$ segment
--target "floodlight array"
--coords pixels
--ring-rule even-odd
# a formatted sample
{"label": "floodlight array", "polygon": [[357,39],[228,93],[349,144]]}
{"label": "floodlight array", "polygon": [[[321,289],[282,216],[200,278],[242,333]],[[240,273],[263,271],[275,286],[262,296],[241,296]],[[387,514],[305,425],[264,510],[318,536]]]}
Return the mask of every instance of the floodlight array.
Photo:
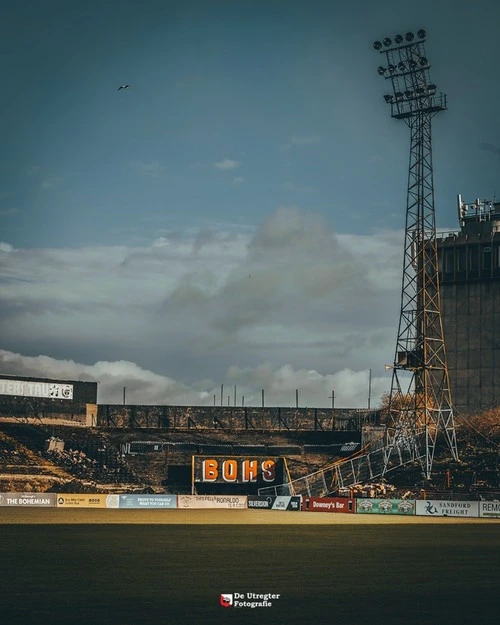
{"label": "floodlight array", "polygon": [[424,42],[427,32],[423,29],[419,29],[416,34],[408,32],[404,35],[398,34],[393,37],[386,37],[373,43],[373,48],[386,56],[386,64],[378,66],[377,71],[380,76],[391,81],[392,87],[392,92],[383,96],[386,102],[390,104],[393,117],[408,118],[422,111],[435,112],[446,107],[446,97],[442,95],[434,97],[436,93],[436,85],[432,83],[430,75],[430,64],[425,53]]}
{"label": "floodlight array", "polygon": [[[397,34],[394,38],[394,43],[399,46],[406,43],[404,42],[410,43],[414,40],[415,36],[413,32],[407,32],[404,38],[401,34]],[[388,48],[392,47],[392,39],[389,37],[385,37],[382,42],[378,40],[373,43],[373,47],[378,51],[382,50],[383,47]],[[423,28],[417,31],[417,38],[420,40],[424,40],[426,37],[426,32]]]}

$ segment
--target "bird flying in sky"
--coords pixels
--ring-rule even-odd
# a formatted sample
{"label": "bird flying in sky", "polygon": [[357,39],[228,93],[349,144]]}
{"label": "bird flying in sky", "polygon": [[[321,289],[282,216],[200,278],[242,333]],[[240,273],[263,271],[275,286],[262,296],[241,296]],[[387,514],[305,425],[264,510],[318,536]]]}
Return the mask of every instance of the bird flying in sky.
{"label": "bird flying in sky", "polygon": [[122,89],[126,89],[130,87],[130,85],[126,84],[128,85],[121,85],[118,89],[118,91]]}

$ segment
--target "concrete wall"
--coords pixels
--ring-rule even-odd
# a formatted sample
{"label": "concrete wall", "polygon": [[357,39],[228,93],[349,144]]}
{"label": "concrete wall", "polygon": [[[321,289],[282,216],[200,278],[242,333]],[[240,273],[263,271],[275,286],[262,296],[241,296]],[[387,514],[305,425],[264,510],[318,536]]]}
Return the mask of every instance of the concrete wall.
{"label": "concrete wall", "polygon": [[453,403],[458,413],[476,413],[492,407],[500,406],[500,240],[498,234],[492,234],[488,238],[464,237],[449,238],[441,242],[438,247],[440,258],[441,305],[443,326]]}
{"label": "concrete wall", "polygon": [[[78,425],[90,425],[87,406],[95,406],[95,405],[72,401],[65,401],[53,399],[37,398],[28,398],[13,396],[0,396],[0,418],[11,417],[28,420],[40,419],[50,420],[71,421]],[[95,407],[93,412],[96,413]]]}
{"label": "concrete wall", "polygon": [[458,412],[476,412],[500,405],[500,281],[443,284],[441,288],[441,302],[443,317],[443,325],[453,401]]}
{"label": "concrete wall", "polygon": [[[60,384],[65,385],[69,384],[73,386],[73,400],[56,400],[62,402],[67,402],[72,401],[78,404],[93,403],[97,403],[97,394],[98,382],[92,382],[42,378],[38,377],[16,376],[0,374],[0,380],[12,381],[21,380],[34,383],[39,382],[47,384]],[[0,403],[4,397],[10,397],[8,396],[0,395]],[[29,397],[30,400],[36,398],[32,397]]]}
{"label": "concrete wall", "polygon": [[[31,383],[73,385],[73,399],[59,398],[53,398],[29,395],[18,395],[0,394],[0,417],[8,418],[13,417],[28,420],[55,420],[69,422],[81,425],[95,425],[97,421],[97,382],[76,381],[0,374],[0,380],[11,382],[21,381]],[[33,386],[33,384],[23,386]]]}
{"label": "concrete wall", "polygon": [[141,405],[105,405],[41,398],[9,396],[0,396],[0,417],[14,417],[25,420],[39,420],[70,422],[89,427],[118,428],[149,428],[175,431],[202,429],[304,431],[361,431],[361,427],[366,423],[377,424],[379,419],[378,410],[304,408],[211,407],[193,406]]}

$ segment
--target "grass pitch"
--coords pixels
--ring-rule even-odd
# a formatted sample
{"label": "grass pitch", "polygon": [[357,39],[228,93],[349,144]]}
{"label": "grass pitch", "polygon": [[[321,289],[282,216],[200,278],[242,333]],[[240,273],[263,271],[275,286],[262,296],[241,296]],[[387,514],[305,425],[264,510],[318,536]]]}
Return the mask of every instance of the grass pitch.
{"label": "grass pitch", "polygon": [[[498,523],[446,523],[409,524],[324,524],[317,525],[241,524],[1,524],[0,557],[2,576],[1,622],[10,625],[86,625],[213,624],[218,623],[344,625],[422,625],[440,623],[484,625],[496,622],[498,611],[500,528]],[[219,605],[220,593],[280,593],[270,608],[224,608]],[[322,514],[321,518],[347,516]],[[307,514],[293,513],[297,519]]]}

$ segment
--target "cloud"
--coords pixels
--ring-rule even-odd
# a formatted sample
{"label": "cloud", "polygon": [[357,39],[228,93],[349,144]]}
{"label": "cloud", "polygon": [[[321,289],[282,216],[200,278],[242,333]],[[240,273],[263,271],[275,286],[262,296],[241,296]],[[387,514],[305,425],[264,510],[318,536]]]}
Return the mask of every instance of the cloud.
{"label": "cloud", "polygon": [[154,178],[160,178],[166,171],[168,167],[161,165],[158,161],[148,162],[144,162],[134,161],[129,164],[141,175]]}
{"label": "cloud", "polygon": [[[213,394],[177,382],[165,376],[158,375],[142,368],[131,362],[121,361],[110,362],[102,361],[87,365],[70,360],[59,360],[45,356],[28,357],[6,351],[0,349],[0,370],[20,377],[46,377],[50,378],[99,382],[98,393],[98,403],[121,403],[123,399],[123,387],[126,387],[127,403],[144,404],[205,405],[213,403]],[[212,392],[213,383],[205,380]]]}
{"label": "cloud", "polygon": [[[42,354],[57,360],[85,363],[130,363],[139,379],[139,370],[149,371],[182,386],[175,398],[208,377],[221,384],[232,366],[253,372],[266,363],[275,372],[286,366],[308,383],[307,371],[315,371],[331,385],[330,378],[347,369],[355,378],[359,372],[383,370],[383,365],[392,360],[399,310],[402,232],[382,231],[366,236],[336,234],[320,215],[294,207],[279,207],[255,229],[223,226],[186,232],[169,231],[145,245],[46,249],[15,249],[7,242],[0,244],[0,332],[5,350],[27,357]],[[346,392],[346,401],[364,407],[365,388],[359,388],[356,401]],[[247,395],[257,392],[249,382]]]}
{"label": "cloud", "polygon": [[[71,360],[60,360],[45,356],[29,357],[0,349],[0,372],[20,377],[42,377],[67,380],[98,382],[98,402],[102,404],[118,404],[123,402],[123,390],[126,386],[126,401],[130,404],[163,405],[213,405],[215,396],[216,405],[220,405],[221,385],[209,379],[203,379],[186,384],[144,369],[130,361],[100,361],[87,365]],[[270,363],[264,363],[254,368],[240,368],[234,365],[228,369],[224,378],[222,404],[234,405],[234,392],[236,386],[236,404],[241,405],[243,396],[245,406],[262,406],[262,389],[266,406],[296,406],[296,389],[299,396],[299,407],[330,407],[333,390],[335,407],[351,407],[357,402],[367,402],[369,390],[369,372],[344,369],[332,375],[322,375],[314,370],[294,369],[288,364],[275,369]],[[372,377],[371,388],[372,397],[379,396],[386,391],[387,378]]]}
{"label": "cloud", "polygon": [[213,166],[218,169],[223,171],[237,168],[242,164],[238,161],[232,160],[233,159],[228,159],[226,158],[221,161],[213,163]]}
{"label": "cloud", "polygon": [[286,152],[290,150],[295,146],[303,146],[315,144],[321,141],[320,137],[316,135],[309,136],[293,136],[290,141],[280,146],[280,150],[283,152]]}
{"label": "cloud", "polygon": [[[227,380],[242,390],[250,385],[258,391],[249,396],[245,395],[245,400],[255,402],[253,405],[261,405],[263,389],[265,405],[286,406],[294,406],[296,401],[296,391],[298,390],[299,406],[310,407],[331,407],[332,390],[334,395],[334,406],[347,408],[359,403],[363,404],[362,394],[366,403],[359,407],[367,407],[369,388],[369,370],[355,372],[348,369],[344,369],[333,374],[322,375],[315,370],[294,369],[289,365],[285,365],[276,369],[269,363],[265,363],[253,369],[232,367],[227,371]],[[381,396],[385,391],[387,384],[387,377],[371,378],[371,392],[373,396]],[[245,401],[245,405],[251,404]]]}
{"label": "cloud", "polygon": [[241,176],[240,176],[233,178],[233,184],[238,185],[238,184],[242,184],[245,180],[245,178]]}

